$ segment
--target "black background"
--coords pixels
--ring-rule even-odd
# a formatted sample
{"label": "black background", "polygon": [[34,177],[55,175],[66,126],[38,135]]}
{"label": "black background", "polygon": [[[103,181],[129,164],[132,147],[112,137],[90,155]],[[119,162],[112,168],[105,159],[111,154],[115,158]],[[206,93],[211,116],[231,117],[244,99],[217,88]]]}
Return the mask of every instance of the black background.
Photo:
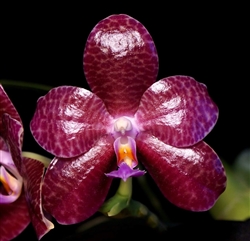
{"label": "black background", "polygon": [[[224,160],[232,164],[239,152],[249,146],[249,77],[246,71],[249,67],[247,63],[248,58],[246,45],[247,41],[247,17],[244,6],[210,4],[196,5],[182,4],[178,3],[174,6],[163,2],[162,4],[154,2],[149,5],[134,5],[126,2],[122,4],[96,3],[77,4],[39,5],[1,6],[0,37],[0,79],[22,81],[44,84],[52,86],[71,85],[88,88],[82,68],[82,56],[86,40],[93,27],[102,19],[112,14],[125,13],[137,19],[148,29],[154,40],[159,56],[159,70],[158,79],[173,75],[188,75],[207,85],[210,94],[220,110],[219,119],[215,127],[205,140],[218,154]],[[5,86],[6,90],[23,119],[25,130],[24,150],[35,151],[44,154],[43,150],[34,142],[29,132],[29,124],[35,109],[37,98],[47,92]],[[167,203],[167,208],[172,208],[170,212],[174,221],[207,219],[207,214],[191,214],[181,211]],[[139,190],[135,196],[139,198],[141,194]]]}

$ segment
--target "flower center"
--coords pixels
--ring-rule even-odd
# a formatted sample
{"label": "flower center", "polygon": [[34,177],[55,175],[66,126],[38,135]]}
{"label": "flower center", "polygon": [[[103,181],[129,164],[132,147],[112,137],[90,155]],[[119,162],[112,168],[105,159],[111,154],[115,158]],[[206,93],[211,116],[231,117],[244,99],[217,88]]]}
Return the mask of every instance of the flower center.
{"label": "flower center", "polygon": [[9,152],[7,152],[0,150],[0,204],[3,203],[11,203],[17,200],[21,193],[22,189],[23,180],[18,171],[15,165]]}
{"label": "flower center", "polygon": [[117,162],[119,167],[124,161],[130,168],[134,168],[138,163],[136,156],[136,144],[134,139],[136,136],[138,132],[138,130],[135,126],[133,119],[128,117],[123,116],[114,121],[114,136],[116,139],[114,143],[114,148],[117,158]]}
{"label": "flower center", "polygon": [[133,119],[132,118],[123,116],[115,120],[114,125],[113,135],[115,138],[114,145],[114,150],[116,154],[117,160],[118,170],[106,174],[107,176],[111,177],[115,177],[122,178],[125,182],[129,177],[136,176],[140,176],[145,174],[145,171],[137,170],[132,169],[138,165],[138,161],[136,155],[136,145],[135,138],[138,133],[138,129]]}
{"label": "flower center", "polygon": [[123,116],[115,120],[114,125],[114,129],[113,134],[115,138],[117,138],[121,136],[129,136],[133,138],[134,139],[138,133],[138,129],[133,118]]}

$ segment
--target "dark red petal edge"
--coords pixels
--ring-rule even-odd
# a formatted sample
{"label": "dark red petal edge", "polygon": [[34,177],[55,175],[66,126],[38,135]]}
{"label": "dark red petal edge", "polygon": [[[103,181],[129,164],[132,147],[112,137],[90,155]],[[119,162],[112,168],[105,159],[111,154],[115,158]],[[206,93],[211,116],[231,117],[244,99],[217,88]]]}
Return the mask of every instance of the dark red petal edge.
{"label": "dark red petal edge", "polygon": [[105,176],[105,174],[115,169],[116,163],[115,154],[113,148],[113,138],[109,136],[105,136],[98,141],[94,147],[84,154],[75,158],[65,159],[56,158],[52,160],[46,172],[42,191],[44,200],[43,204],[46,211],[52,215],[61,224],[74,224],[85,220],[95,213],[100,207],[104,201],[108,192],[112,179]]}
{"label": "dark red petal edge", "polygon": [[158,55],[152,38],[145,27],[135,19],[124,14],[112,15],[100,21],[91,32],[86,43],[83,60],[84,72],[88,83],[93,92],[99,96],[104,102],[110,114],[115,117],[126,115],[132,116],[138,108],[140,99],[143,93],[151,84],[155,82],[158,72]]}
{"label": "dark red petal edge", "polygon": [[25,167],[26,173],[24,180],[25,191],[26,195],[27,202],[29,206],[29,210],[32,224],[37,234],[37,236],[39,240],[49,231],[54,228],[54,225],[46,218],[45,218],[42,207],[42,192],[41,194],[42,186],[42,181],[45,169],[43,164],[40,162],[36,160],[29,158],[24,157],[23,159],[23,163]]}
{"label": "dark red petal edge", "polygon": [[139,159],[146,168],[166,198],[175,205],[184,209],[195,211],[204,211],[209,209],[212,207],[219,196],[225,189],[226,185],[226,177],[224,168],[219,158],[213,150],[205,142],[200,142],[189,148],[177,148],[165,144],[155,137],[151,135],[140,133],[136,139],[137,147],[139,154]]}

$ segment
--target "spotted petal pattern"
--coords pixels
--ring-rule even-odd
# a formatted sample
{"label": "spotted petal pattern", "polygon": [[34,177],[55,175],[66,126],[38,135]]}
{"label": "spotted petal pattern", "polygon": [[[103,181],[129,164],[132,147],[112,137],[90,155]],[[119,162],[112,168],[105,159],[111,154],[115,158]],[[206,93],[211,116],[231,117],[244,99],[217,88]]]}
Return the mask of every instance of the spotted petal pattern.
{"label": "spotted petal pattern", "polygon": [[74,158],[66,159],[57,158],[53,159],[46,173],[43,186],[44,204],[45,210],[51,214],[60,224],[72,224],[80,222],[86,219],[95,213],[104,201],[108,192],[112,180],[104,175],[114,169],[116,165],[115,154],[112,148],[112,138],[109,136],[104,136],[96,144],[96,145],[83,155]]}
{"label": "spotted petal pattern", "polygon": [[21,119],[16,109],[9,98],[2,86],[1,84],[0,86],[0,118],[0,133],[2,130],[3,125],[2,122],[2,118],[3,114],[8,114],[14,119],[22,123]]}
{"label": "spotted petal pattern", "polygon": [[2,122],[5,127],[3,130],[3,136],[5,140],[8,145],[9,151],[11,154],[16,167],[21,175],[22,175],[26,172],[23,169],[22,158],[21,156],[23,140],[23,131],[24,133],[23,127],[21,123],[15,119],[14,119],[8,114],[4,114],[2,117]]}
{"label": "spotted petal pattern", "polygon": [[187,148],[178,148],[170,146],[162,142],[154,136],[148,134],[140,133],[137,138],[137,145],[141,162],[146,168],[166,198],[175,205],[187,210],[196,211],[204,211],[209,209],[212,207],[219,196],[225,190],[226,182],[226,178],[223,166],[219,158],[216,154],[207,144],[202,141],[191,147]]}
{"label": "spotted petal pattern", "polygon": [[67,158],[77,156],[89,150],[99,138],[107,133],[112,120],[105,107],[101,99],[89,91],[82,88],[67,86],[62,86],[51,90],[48,94],[38,100],[36,111],[30,125],[33,136],[42,147],[53,154],[58,157]]}
{"label": "spotted petal pattern", "polygon": [[9,151],[8,147],[6,143],[2,137],[0,135],[0,150],[7,151]]}
{"label": "spotted petal pattern", "polygon": [[[141,23],[129,16],[121,14],[109,16],[98,23],[91,32],[88,38],[83,57],[83,65],[86,78],[93,93],[87,90],[75,87],[65,86],[52,89],[48,94],[39,99],[34,117],[31,122],[31,130],[34,137],[43,148],[56,156],[50,165],[45,175],[43,187],[44,203],[45,210],[49,213],[61,224],[71,224],[83,221],[96,212],[103,202],[108,192],[111,181],[104,175],[123,178],[144,174],[144,171],[132,170],[120,165],[124,159],[118,157],[118,165],[121,169],[115,170],[115,139],[127,135],[135,141],[138,149],[139,159],[145,166],[167,199],[176,205],[185,209],[196,211],[208,210],[225,188],[226,179],[223,167],[218,157],[212,149],[201,140],[213,129],[218,117],[218,109],[209,96],[205,85],[197,82],[193,78],[186,76],[176,76],[163,79],[155,83],[158,71],[158,57],[154,43],[149,33]],[[128,162],[133,161],[127,153]],[[136,156],[135,147],[132,151]],[[126,153],[126,149],[121,150]]]}
{"label": "spotted petal pattern", "polygon": [[158,81],[149,88],[143,95],[137,112],[136,113],[135,117],[139,125],[140,130],[150,133],[166,143],[178,147],[183,147],[192,145],[200,141],[209,133],[216,123],[218,116],[218,108],[212,100],[208,93],[205,85],[196,81],[192,77],[184,76],[173,76]]}
{"label": "spotted petal pattern", "polygon": [[95,93],[103,100],[110,114],[115,117],[129,114],[133,115],[138,107],[140,99],[143,93],[156,79],[158,71],[158,55],[153,41],[150,35],[146,29],[141,23],[129,16],[121,14],[119,15],[112,15],[104,19],[97,24],[91,32],[88,38],[85,48],[83,62],[85,75],[91,89]]}

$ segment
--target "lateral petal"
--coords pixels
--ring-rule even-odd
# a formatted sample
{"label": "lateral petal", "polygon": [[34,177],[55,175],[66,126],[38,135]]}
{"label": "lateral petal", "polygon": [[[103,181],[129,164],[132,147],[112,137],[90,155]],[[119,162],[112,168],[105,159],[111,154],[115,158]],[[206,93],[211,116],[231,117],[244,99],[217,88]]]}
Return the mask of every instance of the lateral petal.
{"label": "lateral petal", "polygon": [[186,147],[195,144],[204,138],[213,128],[218,118],[218,108],[209,96],[207,89],[205,85],[196,81],[192,77],[184,76],[173,76],[158,81],[149,88],[142,96],[139,108],[135,115],[140,130],[150,133],[158,138],[162,141],[170,145],[178,147]]}
{"label": "lateral petal", "polygon": [[43,148],[57,157],[68,158],[77,156],[89,150],[100,137],[108,133],[108,128],[112,119],[108,113],[101,99],[86,89],[70,86],[64,86],[60,87],[54,88],[38,100],[36,111],[30,125],[31,131],[35,139]]}

